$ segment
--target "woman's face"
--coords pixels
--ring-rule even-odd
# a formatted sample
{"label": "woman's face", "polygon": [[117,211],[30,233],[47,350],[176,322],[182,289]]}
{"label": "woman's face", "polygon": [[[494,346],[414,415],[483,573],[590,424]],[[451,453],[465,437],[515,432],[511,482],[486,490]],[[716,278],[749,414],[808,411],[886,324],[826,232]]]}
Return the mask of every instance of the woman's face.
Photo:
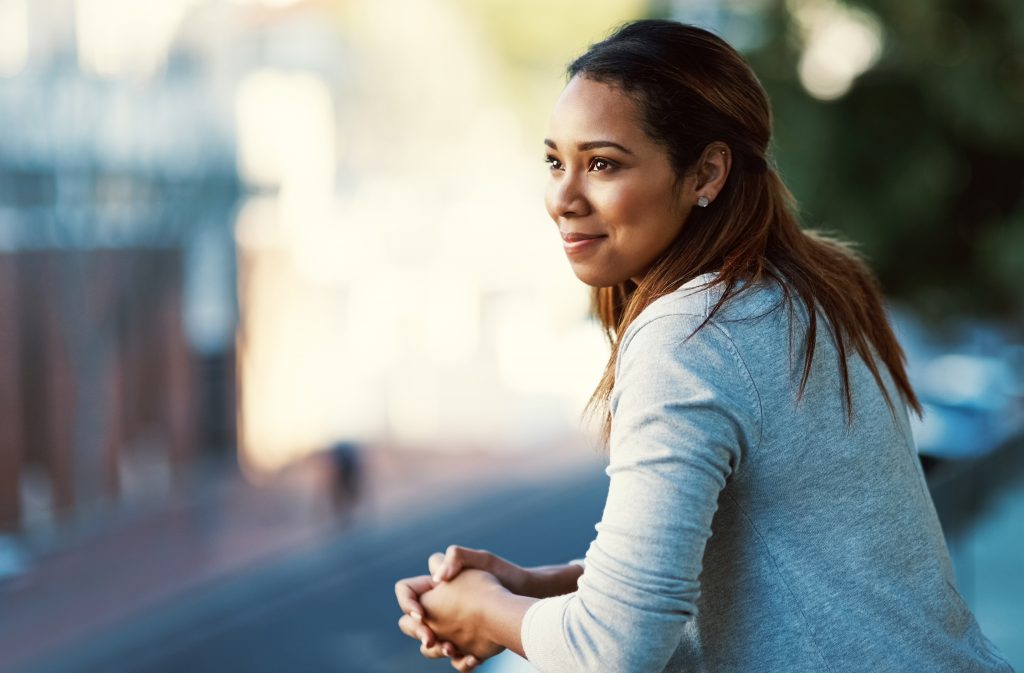
{"label": "woman's face", "polygon": [[551,175],[544,199],[547,210],[559,228],[567,257],[577,277],[590,286],[609,287],[629,279],[638,280],[677,236],[697,198],[687,180],[679,183],[666,150],[646,135],[636,103],[616,87],[577,75],[564,89],[551,115],[549,135],[545,142]]}

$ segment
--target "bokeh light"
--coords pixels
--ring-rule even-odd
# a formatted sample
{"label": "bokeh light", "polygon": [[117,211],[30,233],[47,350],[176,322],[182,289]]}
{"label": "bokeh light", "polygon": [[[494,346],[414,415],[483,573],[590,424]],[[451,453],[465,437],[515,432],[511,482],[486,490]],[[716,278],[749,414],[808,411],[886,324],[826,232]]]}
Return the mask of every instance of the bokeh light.
{"label": "bokeh light", "polygon": [[855,240],[883,282],[926,416],[913,427],[964,595],[990,637],[1021,667],[1020,565],[1024,420],[1024,299],[1018,284],[1024,264],[1024,52],[1018,39],[1023,10],[1009,2],[976,13],[965,0],[932,5],[868,0],[222,0],[0,0],[0,306],[0,673],[58,670],[194,670],[214,660],[242,669],[426,671],[415,647],[406,649],[379,588],[434,547],[456,541],[501,544],[540,563],[580,557],[600,511],[603,461],[582,411],[607,362],[609,344],[589,314],[589,290],[574,277],[543,204],[545,123],[573,56],[625,20],[650,16],[694,22],[721,34],[748,58],[772,99],[776,135],[770,158],[800,203],[805,223]]}

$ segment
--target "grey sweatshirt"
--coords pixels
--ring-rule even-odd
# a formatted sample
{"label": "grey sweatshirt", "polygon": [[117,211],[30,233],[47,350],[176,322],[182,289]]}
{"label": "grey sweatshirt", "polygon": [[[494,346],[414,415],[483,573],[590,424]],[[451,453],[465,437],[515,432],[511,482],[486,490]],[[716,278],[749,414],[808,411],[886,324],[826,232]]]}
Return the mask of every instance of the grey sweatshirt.
{"label": "grey sweatshirt", "polygon": [[806,325],[805,312],[783,308],[781,288],[767,282],[729,301],[711,322],[688,339],[707,316],[722,290],[698,288],[713,276],[702,276],[654,302],[629,326],[622,338],[613,393],[608,498],[575,593],[536,602],[525,615],[521,632],[527,659],[543,673],[672,671],[730,673],[1010,671],[957,592],[943,535],[918,461],[904,403],[881,363],[883,379],[897,410],[892,414],[866,364],[855,354],[848,359],[853,405],[852,423],[847,420],[837,355],[829,330],[820,319],[813,367],[802,398],[798,399]]}

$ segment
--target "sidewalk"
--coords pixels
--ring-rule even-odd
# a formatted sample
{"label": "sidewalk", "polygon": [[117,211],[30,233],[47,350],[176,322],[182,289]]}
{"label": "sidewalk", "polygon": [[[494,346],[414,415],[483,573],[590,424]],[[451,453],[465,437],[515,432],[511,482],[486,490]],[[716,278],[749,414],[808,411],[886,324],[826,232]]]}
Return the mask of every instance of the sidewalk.
{"label": "sidewalk", "polygon": [[385,525],[406,518],[412,513],[483,493],[494,486],[559,478],[589,467],[599,460],[588,448],[567,445],[543,453],[473,454],[398,452],[379,447],[369,448],[364,455],[365,482],[359,502],[340,516],[332,507],[325,460],[314,459],[293,468],[270,484],[257,487],[246,482],[237,471],[220,471],[199,475],[185,492],[173,496],[161,505],[111,523],[111,527],[34,560],[30,572],[0,586],[0,671],[16,670],[43,654],[58,651],[217,579],[306,549],[351,529]]}

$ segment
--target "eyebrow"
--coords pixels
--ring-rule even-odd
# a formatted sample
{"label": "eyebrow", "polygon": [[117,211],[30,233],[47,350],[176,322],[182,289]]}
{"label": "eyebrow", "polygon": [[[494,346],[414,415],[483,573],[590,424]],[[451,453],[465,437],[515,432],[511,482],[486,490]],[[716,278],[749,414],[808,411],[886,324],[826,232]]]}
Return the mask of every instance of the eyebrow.
{"label": "eyebrow", "polygon": [[[627,154],[634,154],[630,150],[619,144],[609,140],[594,140],[577,144],[577,151],[586,151],[595,149],[612,147],[619,150]],[[549,147],[556,150],[558,149],[556,143],[550,139],[545,139],[544,144]]]}

